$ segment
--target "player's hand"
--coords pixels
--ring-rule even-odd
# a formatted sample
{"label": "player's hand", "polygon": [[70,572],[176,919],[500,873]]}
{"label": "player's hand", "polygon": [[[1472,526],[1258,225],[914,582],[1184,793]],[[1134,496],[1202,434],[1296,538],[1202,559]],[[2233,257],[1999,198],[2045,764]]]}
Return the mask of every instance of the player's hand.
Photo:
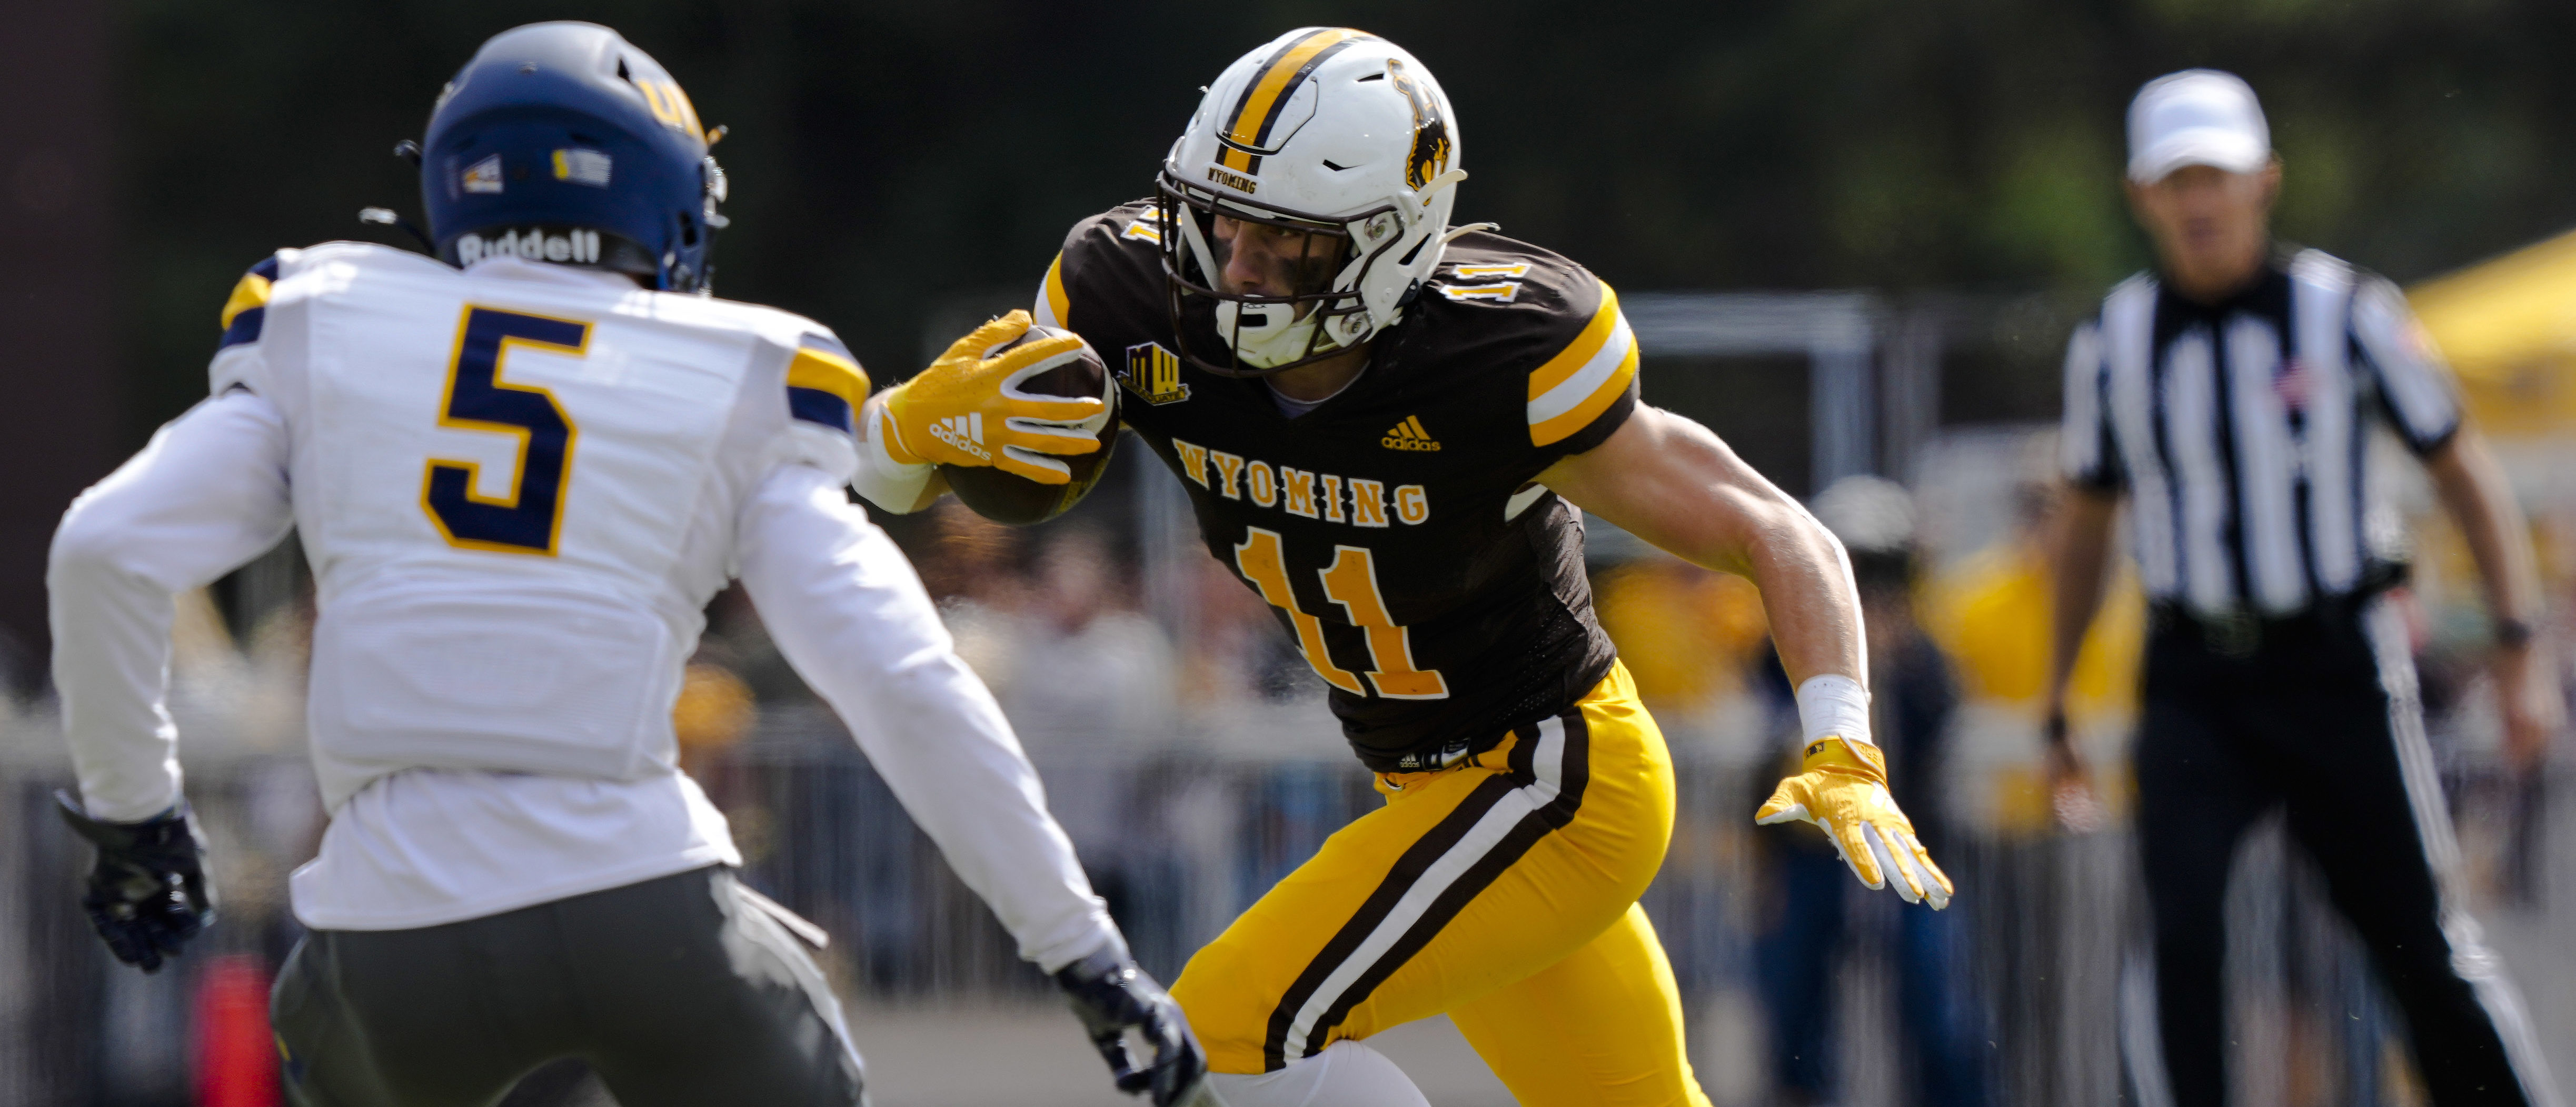
{"label": "player's hand", "polygon": [[1757,813],[1756,822],[1765,825],[1801,820],[1817,824],[1863,883],[1874,890],[1891,885],[1907,903],[1928,902],[1936,910],[1946,906],[1954,889],[1952,883],[1932,861],[1885,786],[1884,756],[1875,745],[1829,736],[1807,743],[1801,772],[1785,779]]}
{"label": "player's hand", "polygon": [[2090,782],[2089,769],[2071,741],[2064,705],[2053,703],[2048,710],[2044,724],[2046,773],[2046,783],[2053,813],[2059,826],[2070,833],[2087,834],[2100,830],[2107,821],[2101,803]]}
{"label": "player's hand", "polygon": [[2534,641],[2500,649],[2496,661],[2496,687],[2504,731],[2506,758],[2514,768],[2527,773],[2538,768],[2545,759],[2549,743],[2566,724],[2565,704],[2556,671],[2548,664],[2544,648]]}
{"label": "player's hand", "polygon": [[[1118,1089],[1129,1094],[1149,1093],[1154,1107],[1197,1107],[1210,1101],[1204,1092],[1208,1064],[1179,1007],[1155,980],[1140,970],[1120,942],[1113,940],[1083,959],[1058,970],[1054,976],[1094,1044],[1112,1070]],[[1129,1031],[1137,1032],[1151,1050],[1151,1057],[1140,1064],[1125,1038]]]}
{"label": "player's hand", "polygon": [[1082,455],[1100,448],[1095,434],[1108,409],[1101,399],[1048,397],[1020,390],[1021,382],[1051,369],[1083,347],[1081,339],[1069,335],[1034,341],[992,357],[994,350],[1023,336],[1032,323],[1028,312],[1018,310],[989,321],[958,341],[921,373],[887,393],[883,406],[883,444],[893,461],[906,465],[930,463],[976,467],[995,467],[1042,484],[1068,484],[1070,469],[1044,455]]}
{"label": "player's hand", "polygon": [[184,801],[167,813],[135,824],[92,820],[69,794],[56,792],[61,815],[72,829],[97,847],[97,861],[87,877],[82,904],[95,930],[118,959],[152,974],[213,920],[213,910],[202,868],[202,853],[190,813]]}

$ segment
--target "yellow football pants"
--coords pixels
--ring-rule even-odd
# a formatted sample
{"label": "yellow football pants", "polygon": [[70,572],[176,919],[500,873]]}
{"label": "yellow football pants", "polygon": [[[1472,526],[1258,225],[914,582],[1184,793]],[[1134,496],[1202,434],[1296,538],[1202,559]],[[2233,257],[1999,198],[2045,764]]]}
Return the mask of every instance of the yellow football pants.
{"label": "yellow football pants", "polygon": [[1173,989],[1219,1073],[1261,1074],[1321,1051],[1326,1045],[1445,1012],[1525,1107],[1708,1105],[1686,1061],[1677,988],[1663,951],[1636,900],[1661,865],[1674,821],[1674,782],[1668,750],[1623,667],[1613,671],[1568,713],[1518,730],[1494,749],[1447,771],[1379,776],[1388,803],[1340,830],[1191,960]]}

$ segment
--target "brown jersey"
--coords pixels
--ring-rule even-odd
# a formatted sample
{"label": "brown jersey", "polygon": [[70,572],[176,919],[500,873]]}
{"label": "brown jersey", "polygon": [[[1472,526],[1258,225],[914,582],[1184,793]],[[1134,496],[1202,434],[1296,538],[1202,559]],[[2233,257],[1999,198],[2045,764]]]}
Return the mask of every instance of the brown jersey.
{"label": "brown jersey", "polygon": [[1331,705],[1361,759],[1378,772],[1435,768],[1495,743],[1512,728],[1566,711],[1607,673],[1615,655],[1591,608],[1580,512],[1532,480],[1556,459],[1598,446],[1630,416],[1636,403],[1635,346],[1609,286],[1562,256],[1486,232],[1461,236],[1397,325],[1373,340],[1368,367],[1347,389],[1299,417],[1284,415],[1267,382],[1206,374],[1176,357],[1154,205],[1139,201],[1078,223],[1043,283],[1036,314],[1082,335],[1120,376],[1122,418],[1183,479],[1208,549],[1270,604],[1330,688]]}

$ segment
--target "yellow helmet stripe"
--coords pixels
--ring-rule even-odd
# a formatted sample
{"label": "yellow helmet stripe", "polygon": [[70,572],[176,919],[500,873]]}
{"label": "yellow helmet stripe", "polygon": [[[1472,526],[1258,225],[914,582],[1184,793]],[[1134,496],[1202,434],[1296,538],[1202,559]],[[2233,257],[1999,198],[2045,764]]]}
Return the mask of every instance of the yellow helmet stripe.
{"label": "yellow helmet stripe", "polygon": [[[1292,89],[1321,62],[1349,42],[1374,36],[1348,28],[1332,28],[1315,31],[1285,46],[1265,63],[1261,77],[1250,85],[1240,98],[1224,138],[1236,146],[1258,146],[1266,137]],[[1250,172],[1257,164],[1250,152],[1229,147],[1222,157],[1228,167]]]}

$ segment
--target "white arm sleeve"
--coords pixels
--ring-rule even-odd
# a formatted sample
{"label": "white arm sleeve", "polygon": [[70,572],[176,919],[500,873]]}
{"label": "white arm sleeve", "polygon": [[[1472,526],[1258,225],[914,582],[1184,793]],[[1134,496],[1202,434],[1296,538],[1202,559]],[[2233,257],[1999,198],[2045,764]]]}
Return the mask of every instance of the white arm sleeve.
{"label": "white arm sleeve", "polygon": [[1046,810],[1040,783],[990,692],[962,661],[913,569],[892,541],[847,500],[836,478],[804,465],[775,468],[744,506],[739,527],[740,578],[784,656],[836,711],[917,824],[935,841],[958,876],[987,903],[1017,940],[1021,955],[1051,973],[1118,936],[1080,867],[1069,840]]}
{"label": "white arm sleeve", "polygon": [[202,403],[158,431],[144,450],[75,500],[53,538],[47,576],[53,649],[52,670],[86,811],[94,818],[125,822],[149,818],[173,805],[181,793],[175,730],[165,704],[174,595],[210,582],[273,547],[289,530],[288,431],[277,409],[259,395],[236,391]]}
{"label": "white arm sleeve", "polygon": [[849,484],[878,509],[891,514],[910,514],[937,468],[929,462],[907,465],[892,460],[883,439],[891,432],[885,423],[883,391],[864,404],[857,416],[855,430],[856,470]]}

